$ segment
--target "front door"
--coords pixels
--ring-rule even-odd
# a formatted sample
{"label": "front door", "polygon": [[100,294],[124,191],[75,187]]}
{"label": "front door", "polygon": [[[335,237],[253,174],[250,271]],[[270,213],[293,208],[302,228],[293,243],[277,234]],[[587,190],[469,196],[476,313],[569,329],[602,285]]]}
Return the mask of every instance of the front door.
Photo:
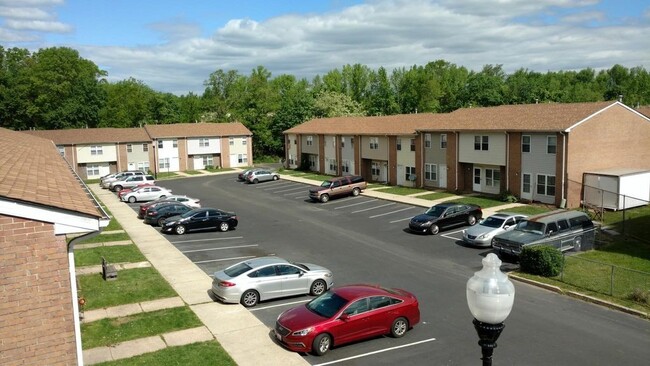
{"label": "front door", "polygon": [[475,167],[473,170],[473,191],[478,192],[482,191],[481,190],[481,185],[482,169],[480,168]]}
{"label": "front door", "polygon": [[529,173],[523,173],[522,176],[521,198],[521,199],[528,200],[532,200],[532,175]]}
{"label": "front door", "polygon": [[438,186],[441,188],[446,188],[447,186],[447,168],[446,164],[442,164],[438,165]]}

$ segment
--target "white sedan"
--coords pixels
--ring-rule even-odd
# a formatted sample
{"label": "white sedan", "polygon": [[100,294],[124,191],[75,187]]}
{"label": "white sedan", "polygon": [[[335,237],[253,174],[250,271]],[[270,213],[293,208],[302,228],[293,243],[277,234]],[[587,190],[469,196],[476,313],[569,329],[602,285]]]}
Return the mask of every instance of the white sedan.
{"label": "white sedan", "polygon": [[506,213],[496,213],[481,221],[479,224],[462,231],[464,242],[471,245],[483,247],[490,247],[491,245],[492,238],[497,235],[514,229],[517,223],[518,223],[528,216],[527,215]]}
{"label": "white sedan", "polygon": [[121,197],[122,201],[133,203],[143,201],[149,201],[170,196],[172,195],[172,191],[162,187],[154,186],[147,186],[135,191],[133,191]]}
{"label": "white sedan", "polygon": [[164,198],[164,200],[171,200],[176,201],[185,205],[192,208],[201,208],[201,204],[199,199],[194,198],[183,195],[172,195]]}

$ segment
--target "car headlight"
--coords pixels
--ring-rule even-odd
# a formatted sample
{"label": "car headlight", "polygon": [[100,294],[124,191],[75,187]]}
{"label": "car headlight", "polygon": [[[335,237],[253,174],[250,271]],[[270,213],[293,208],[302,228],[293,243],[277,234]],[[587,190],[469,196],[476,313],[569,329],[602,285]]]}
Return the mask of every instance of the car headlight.
{"label": "car headlight", "polygon": [[313,329],[313,327],[311,327],[309,328],[303,329],[298,331],[292,332],[292,336],[305,336],[309,334]]}
{"label": "car headlight", "polygon": [[481,234],[479,237],[478,235],[478,239],[484,239],[489,238],[490,234],[488,233],[483,233],[485,234]]}
{"label": "car headlight", "polygon": [[332,277],[332,273],[328,273],[330,272],[326,273],[325,272],[324,277],[328,277],[328,278]]}

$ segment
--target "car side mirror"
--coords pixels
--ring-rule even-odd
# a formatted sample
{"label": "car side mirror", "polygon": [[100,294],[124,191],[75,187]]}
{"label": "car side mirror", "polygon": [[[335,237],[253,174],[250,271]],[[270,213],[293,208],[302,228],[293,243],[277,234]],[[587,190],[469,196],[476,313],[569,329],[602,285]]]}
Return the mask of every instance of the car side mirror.
{"label": "car side mirror", "polygon": [[506,230],[510,228],[512,226],[510,225],[505,225],[504,228]]}
{"label": "car side mirror", "polygon": [[341,320],[345,322],[347,322],[349,319],[350,318],[348,314],[344,313],[338,318]]}

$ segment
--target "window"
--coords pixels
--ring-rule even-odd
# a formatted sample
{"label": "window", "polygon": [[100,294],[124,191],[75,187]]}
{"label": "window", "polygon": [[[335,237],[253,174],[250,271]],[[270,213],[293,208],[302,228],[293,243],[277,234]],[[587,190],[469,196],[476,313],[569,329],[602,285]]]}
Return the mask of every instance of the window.
{"label": "window", "polygon": [[570,227],[568,221],[565,219],[560,219],[562,220],[558,220],[557,224],[558,224],[559,231],[565,231],[569,229]]}
{"label": "window", "polygon": [[147,143],[143,143],[142,146],[142,151],[144,152],[148,152],[149,150],[148,145]]}
{"label": "window", "polygon": [[354,315],[365,312],[369,310],[368,305],[368,300],[369,299],[366,298],[356,301],[350,305],[348,307],[344,312],[344,314],[350,315]]}
{"label": "window", "polygon": [[431,141],[432,137],[430,133],[426,133],[424,137],[425,137],[425,148],[431,148]]}
{"label": "window", "polygon": [[292,154],[289,154],[288,161],[289,165],[293,165],[295,164],[294,159]]}
{"label": "window", "polygon": [[240,143],[244,146],[248,145],[247,144],[247,139],[246,137],[242,137],[242,143]]}
{"label": "window", "polygon": [[313,136],[307,136],[307,146],[312,146],[313,144]]}
{"label": "window", "polygon": [[531,136],[529,135],[523,135],[522,138],[522,153],[529,153],[531,150]]}
{"label": "window", "polygon": [[148,161],[144,161],[146,162],[139,162],[137,165],[137,169],[143,171],[143,172],[147,172],[148,171],[150,166]]}
{"label": "window", "polygon": [[523,193],[531,193],[531,174],[525,173],[524,172],[522,182],[523,186],[522,189]]}
{"label": "window", "polygon": [[336,137],[334,136],[332,136],[332,146],[335,147],[336,147]]}
{"label": "window", "polygon": [[410,151],[415,151],[415,139],[410,139]]}
{"label": "window", "polygon": [[247,163],[248,161],[247,159],[247,155],[243,154],[238,154],[238,163],[240,164]]}
{"label": "window", "polygon": [[297,145],[297,139],[294,139],[294,145]]}
{"label": "window", "polygon": [[415,176],[416,172],[416,171],[415,167],[407,167],[409,166],[405,167],[405,177],[406,181],[411,181],[411,175]]}
{"label": "window", "polygon": [[230,146],[234,146],[234,139],[233,137],[229,137],[229,144]]}
{"label": "window", "polygon": [[98,176],[100,173],[99,169],[99,165],[93,164],[91,165],[87,165],[86,168],[86,173],[87,177],[94,176]]}
{"label": "window", "polygon": [[213,166],[213,156],[211,155],[206,155],[202,156],[202,163],[204,167],[207,166]]}
{"label": "window", "polygon": [[445,134],[441,134],[440,137],[440,148],[443,149],[447,148],[447,135]]}
{"label": "window", "polygon": [[209,139],[207,138],[200,138],[199,141],[199,147],[209,147]]}
{"label": "window", "polygon": [[370,309],[372,310],[380,308],[391,305],[393,303],[393,299],[391,297],[385,296],[374,296],[369,299],[370,305]]}
{"label": "window", "polygon": [[425,180],[431,180],[436,181],[437,179],[437,165],[435,164],[425,164]]}
{"label": "window", "polygon": [[556,154],[557,150],[557,137],[555,136],[547,136],[547,153],[550,154]]}
{"label": "window", "polygon": [[309,160],[310,168],[313,169],[316,167],[316,162],[317,156],[315,155],[309,155]]}
{"label": "window", "polygon": [[341,167],[342,172],[349,173],[350,171],[350,161],[348,160],[343,160]]}
{"label": "window", "polygon": [[57,146],[59,153],[61,156],[65,157],[65,148],[62,146]]}
{"label": "window", "polygon": [[90,148],[91,152],[91,155],[103,155],[103,147],[98,145],[92,145]]}
{"label": "window", "polygon": [[370,144],[369,144],[370,149],[374,149],[374,150],[378,149],[378,141],[379,141],[378,137],[371,137],[370,140]]}
{"label": "window", "polygon": [[177,148],[178,147],[178,143],[177,139],[174,139],[172,144],[173,146],[173,148]]}
{"label": "window", "polygon": [[539,174],[537,176],[537,194],[551,196],[555,196],[555,176]]}
{"label": "window", "polygon": [[397,138],[396,141],[396,149],[397,151],[401,151],[401,138]]}
{"label": "window", "polygon": [[489,136],[474,136],[474,150],[482,151],[486,151],[489,150]]}
{"label": "window", "polygon": [[485,169],[486,186],[497,187],[501,186],[500,185],[500,170],[494,169]]}
{"label": "window", "polygon": [[345,137],[341,137],[341,148],[345,148]]}
{"label": "window", "polygon": [[170,158],[160,158],[159,161],[159,169],[169,169],[170,167]]}
{"label": "window", "polygon": [[380,167],[379,163],[375,162],[372,162],[371,169],[371,175],[375,176],[379,176],[380,174]]}
{"label": "window", "polygon": [[250,274],[249,273],[249,277],[257,278],[262,277],[269,277],[276,276],[276,273],[275,266],[269,266],[255,271]]}
{"label": "window", "polygon": [[158,142],[158,148],[161,149],[163,148],[163,142],[164,141],[160,140]]}
{"label": "window", "polygon": [[278,274],[281,275],[301,275],[302,271],[298,268],[290,265],[278,265],[276,266]]}
{"label": "window", "polygon": [[335,159],[328,159],[329,161],[329,170],[332,171],[336,171],[337,169],[337,163]]}
{"label": "window", "polygon": [[354,137],[351,137],[350,140],[351,146],[354,146]]}
{"label": "window", "polygon": [[126,146],[128,154],[129,153],[133,152],[132,144],[127,144]]}

